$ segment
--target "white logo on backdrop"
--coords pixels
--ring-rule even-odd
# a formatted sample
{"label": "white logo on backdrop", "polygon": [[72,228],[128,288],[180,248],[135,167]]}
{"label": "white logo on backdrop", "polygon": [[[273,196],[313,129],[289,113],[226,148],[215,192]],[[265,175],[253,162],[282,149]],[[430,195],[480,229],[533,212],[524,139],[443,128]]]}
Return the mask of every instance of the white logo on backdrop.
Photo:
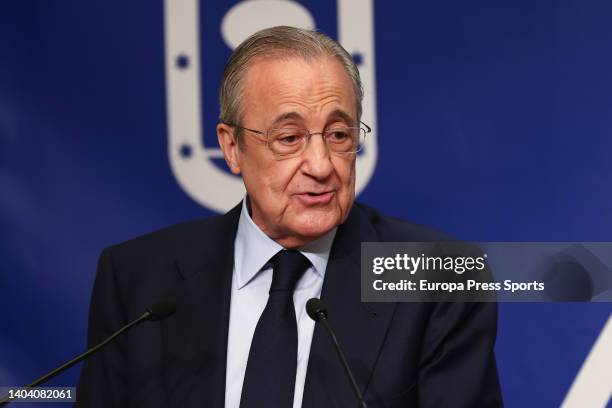
{"label": "white logo on backdrop", "polygon": [[[174,176],[183,190],[198,203],[217,212],[225,212],[238,203],[244,195],[244,187],[241,179],[221,169],[212,161],[223,157],[219,147],[205,146],[201,114],[202,108],[200,69],[201,60],[199,39],[200,33],[199,8],[198,0],[165,0],[165,60],[169,159]],[[377,157],[376,126],[376,99],[373,4],[371,0],[337,0],[338,22],[338,40],[355,58],[358,63],[365,92],[362,120],[374,129],[368,136],[364,150],[357,158],[357,170],[356,193],[360,193],[365,187],[373,174]],[[259,29],[279,25],[288,25],[305,28],[316,28],[315,20],[309,11],[298,2],[282,0],[248,0],[237,3],[226,13],[221,23],[221,34],[228,47],[233,49],[244,39]],[[203,85],[218,89],[218,83]],[[206,128],[214,128],[213,124],[208,124]],[[204,49],[204,60],[208,56]]]}
{"label": "white logo on backdrop", "polygon": [[560,408],[604,408],[612,402],[612,371],[611,367],[612,359],[612,313],[594,344],[573,383]]}

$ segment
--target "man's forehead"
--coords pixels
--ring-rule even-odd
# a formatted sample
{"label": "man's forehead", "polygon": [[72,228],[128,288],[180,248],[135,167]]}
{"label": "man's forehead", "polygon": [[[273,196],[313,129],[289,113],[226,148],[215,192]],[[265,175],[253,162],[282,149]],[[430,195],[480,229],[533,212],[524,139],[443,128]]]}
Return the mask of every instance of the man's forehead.
{"label": "man's forehead", "polygon": [[[258,104],[262,97],[277,98],[298,99],[302,96],[312,97],[314,101],[319,96],[323,97],[326,93],[335,95],[346,102],[346,107],[334,106],[332,112],[327,116],[334,116],[347,122],[354,121],[353,102],[356,98],[352,82],[342,63],[335,57],[328,55],[323,55],[311,58],[304,58],[300,56],[274,56],[270,58],[257,57],[250,65],[243,84],[242,97],[252,104]],[[298,111],[290,110],[278,113],[274,118],[274,122],[291,119],[303,119]],[[254,102],[252,98],[258,99]]]}
{"label": "man's forehead", "polygon": [[[289,85],[302,78],[305,72],[312,71],[318,71],[319,78],[323,78],[334,73],[340,73],[340,80],[336,85],[345,85],[352,90],[352,82],[348,73],[340,61],[331,55],[323,54],[319,56],[307,57],[303,57],[299,55],[279,55],[273,54],[270,56],[260,56],[255,58],[250,64],[245,76],[245,82],[243,85],[245,88],[253,85],[253,79],[268,81],[272,81],[285,79]],[[271,75],[273,70],[276,75]]]}
{"label": "man's forehead", "polygon": [[302,65],[316,65],[331,59],[338,61],[331,55],[323,53],[315,55],[302,55],[295,51],[269,51],[253,57],[249,63],[249,69],[251,69],[259,64],[266,63],[272,63],[279,66],[284,65],[292,65],[296,63]]}

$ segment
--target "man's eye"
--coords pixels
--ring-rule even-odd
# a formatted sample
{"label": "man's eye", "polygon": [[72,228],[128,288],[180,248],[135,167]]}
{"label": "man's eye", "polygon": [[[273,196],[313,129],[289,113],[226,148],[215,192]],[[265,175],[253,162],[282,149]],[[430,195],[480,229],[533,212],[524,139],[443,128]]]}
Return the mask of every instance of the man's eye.
{"label": "man's eye", "polygon": [[289,135],[284,135],[277,138],[276,140],[284,145],[291,145],[299,143],[299,142],[301,138],[299,135],[287,134]]}
{"label": "man's eye", "polygon": [[350,133],[346,130],[336,129],[338,130],[333,130],[328,133],[328,140],[331,142],[344,142],[350,139]]}

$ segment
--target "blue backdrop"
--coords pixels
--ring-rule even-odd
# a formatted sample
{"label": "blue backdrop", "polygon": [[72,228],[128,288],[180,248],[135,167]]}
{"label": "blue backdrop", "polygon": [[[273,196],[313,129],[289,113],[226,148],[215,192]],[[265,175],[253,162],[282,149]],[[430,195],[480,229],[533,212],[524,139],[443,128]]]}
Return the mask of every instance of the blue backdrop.
{"label": "blue backdrop", "polygon": [[[372,21],[353,22],[371,31],[372,51],[355,57],[375,68],[375,82],[369,84],[376,97],[377,160],[372,176],[358,198],[390,215],[427,224],[464,239],[479,241],[612,241],[612,3],[608,1],[456,1],[433,2],[380,2],[372,6]],[[179,221],[210,216],[215,213],[179,184],[169,158],[175,153],[169,143],[168,78],[173,60],[180,71],[195,62],[194,55],[168,55],[163,22],[174,2],[150,1],[69,1],[21,0],[0,5],[0,311],[0,385],[24,384],[85,348],[87,309],[99,251],[106,246]],[[605,304],[501,304],[496,356],[507,406],[559,406],[612,310]],[[201,89],[202,145],[214,145],[219,76],[231,50],[222,34],[222,20],[240,5],[236,1],[201,1],[198,14]],[[320,0],[301,3],[318,28],[337,38],[339,18],[352,12],[334,2]],[[54,385],[75,385],[78,368],[55,379]],[[183,146],[183,157],[202,146]],[[261,6],[274,7],[277,2],[265,0]],[[370,3],[359,0],[354,7]]]}

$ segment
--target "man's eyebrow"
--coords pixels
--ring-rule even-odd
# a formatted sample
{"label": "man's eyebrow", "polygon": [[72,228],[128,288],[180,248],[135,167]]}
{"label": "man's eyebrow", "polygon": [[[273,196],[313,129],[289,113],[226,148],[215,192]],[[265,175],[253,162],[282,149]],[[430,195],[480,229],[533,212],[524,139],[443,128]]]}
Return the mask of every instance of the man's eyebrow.
{"label": "man's eyebrow", "polygon": [[355,120],[346,112],[340,109],[335,109],[337,110],[332,111],[329,116],[331,118],[339,118],[343,120],[348,124],[351,126],[355,126]]}
{"label": "man's eyebrow", "polygon": [[302,120],[303,118],[298,112],[292,111],[291,112],[287,112],[279,115],[275,119],[272,124],[272,126],[277,125],[282,122],[286,120],[290,120],[293,119],[298,120]]}
{"label": "man's eyebrow", "polygon": [[[331,119],[341,119],[351,126],[355,125],[355,121],[350,114],[340,109],[337,109],[333,111],[327,116]],[[275,118],[272,124],[273,127],[286,120],[303,120],[303,117],[298,112],[292,111],[281,114]]]}

